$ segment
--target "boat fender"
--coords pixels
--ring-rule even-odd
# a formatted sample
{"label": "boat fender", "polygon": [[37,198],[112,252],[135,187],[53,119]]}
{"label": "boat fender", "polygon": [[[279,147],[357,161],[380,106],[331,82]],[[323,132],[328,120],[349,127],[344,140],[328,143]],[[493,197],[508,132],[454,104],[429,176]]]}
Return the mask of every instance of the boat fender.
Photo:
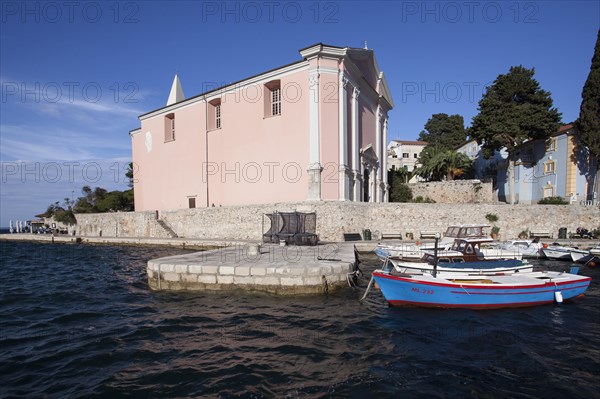
{"label": "boat fender", "polygon": [[543,248],[548,248],[548,244],[546,243],[544,243],[543,246]]}
{"label": "boat fender", "polygon": [[555,291],[554,295],[555,297],[555,301],[558,303],[562,303],[563,301],[563,297],[561,292],[559,291]]}

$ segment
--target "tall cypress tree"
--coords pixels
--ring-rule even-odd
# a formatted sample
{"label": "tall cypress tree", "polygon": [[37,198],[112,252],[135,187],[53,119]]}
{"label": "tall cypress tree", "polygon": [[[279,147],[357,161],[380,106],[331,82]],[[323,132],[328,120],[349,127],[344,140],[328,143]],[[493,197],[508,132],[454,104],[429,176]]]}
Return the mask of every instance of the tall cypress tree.
{"label": "tall cypress tree", "polygon": [[587,147],[592,156],[596,159],[596,180],[594,192],[599,192],[598,176],[600,165],[598,161],[600,158],[600,31],[599,29],[594,54],[592,60],[590,72],[583,88],[582,95],[582,100],[579,117],[576,122],[576,126],[579,133],[578,137],[582,144]]}
{"label": "tall cypress tree", "polygon": [[525,141],[537,139],[546,139],[558,130],[562,116],[554,106],[550,93],[542,89],[537,81],[533,77],[535,69],[528,69],[521,66],[512,66],[507,74],[498,76],[479,102],[479,114],[474,117],[471,130],[471,136],[477,140],[483,147],[484,152],[489,154],[496,150],[506,149],[508,153],[508,173],[510,203],[515,204],[514,176],[515,152]]}

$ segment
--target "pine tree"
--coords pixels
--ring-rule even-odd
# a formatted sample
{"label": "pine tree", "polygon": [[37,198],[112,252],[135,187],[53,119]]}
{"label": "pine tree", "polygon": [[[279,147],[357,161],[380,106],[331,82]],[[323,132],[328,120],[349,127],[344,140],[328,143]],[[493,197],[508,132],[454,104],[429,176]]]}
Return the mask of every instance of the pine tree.
{"label": "pine tree", "polygon": [[440,113],[438,114],[433,114],[424,126],[425,130],[421,131],[419,135],[419,140],[424,141],[432,145],[440,146],[440,150],[454,150],[466,140],[466,134],[464,126],[464,118],[460,115],[448,115],[444,113]]}
{"label": "pine tree", "polygon": [[558,131],[562,116],[554,106],[549,92],[542,90],[538,82],[533,77],[535,69],[528,69],[521,66],[511,67],[508,74],[498,76],[479,102],[479,114],[474,117],[471,130],[472,137],[482,144],[484,152],[488,153],[505,148],[508,153],[508,172],[510,203],[515,204],[514,176],[515,151],[526,141],[538,139],[546,139],[552,134]]}

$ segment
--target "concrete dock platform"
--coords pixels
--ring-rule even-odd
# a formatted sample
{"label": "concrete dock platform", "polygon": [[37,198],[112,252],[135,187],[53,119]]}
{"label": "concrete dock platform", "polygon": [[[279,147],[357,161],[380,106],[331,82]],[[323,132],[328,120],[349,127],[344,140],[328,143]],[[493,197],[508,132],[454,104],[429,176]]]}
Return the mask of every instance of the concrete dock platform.
{"label": "concrete dock platform", "polygon": [[161,258],[149,261],[147,266],[148,282],[151,289],[158,290],[241,290],[258,291],[281,295],[315,294],[329,292],[348,286],[348,273],[352,273],[352,264],[354,260],[353,243],[336,243],[313,246],[281,246],[270,244],[263,244],[258,252],[251,244],[239,245],[207,251]]}

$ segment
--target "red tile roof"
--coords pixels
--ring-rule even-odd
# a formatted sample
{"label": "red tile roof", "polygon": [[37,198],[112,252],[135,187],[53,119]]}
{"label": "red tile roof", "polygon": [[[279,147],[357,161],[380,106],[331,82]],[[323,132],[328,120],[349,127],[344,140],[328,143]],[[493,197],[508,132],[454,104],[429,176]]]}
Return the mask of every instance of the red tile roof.
{"label": "red tile roof", "polygon": [[574,127],[574,125],[572,124],[566,124],[568,125],[563,125],[559,128],[558,132],[563,132],[568,130]]}

